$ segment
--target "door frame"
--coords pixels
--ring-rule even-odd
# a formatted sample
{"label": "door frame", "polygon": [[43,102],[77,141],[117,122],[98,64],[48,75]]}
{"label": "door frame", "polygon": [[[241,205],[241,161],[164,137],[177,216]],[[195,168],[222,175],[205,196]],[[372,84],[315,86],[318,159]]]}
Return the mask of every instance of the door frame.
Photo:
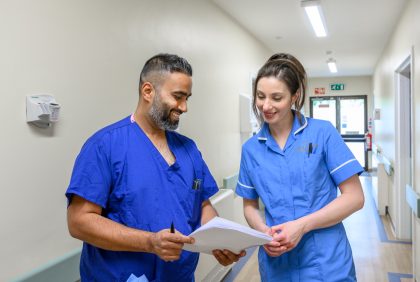
{"label": "door frame", "polygon": [[[364,134],[341,134],[340,131],[341,126],[340,115],[340,100],[353,99],[364,99],[364,115],[365,121],[364,128],[364,132],[367,132],[368,128],[367,100],[367,95],[347,95],[343,96],[313,96],[309,97],[310,117],[313,117],[313,105],[312,100],[336,100],[336,128],[342,137],[344,141],[349,142],[365,142],[365,138]],[[368,153],[366,149],[364,152],[365,156],[365,161],[364,168],[367,172],[369,162],[368,157]]]}
{"label": "door frame", "polygon": [[[400,239],[406,239],[408,240],[412,238],[412,224],[411,219],[412,213],[406,201],[406,187],[407,181],[411,181],[411,184],[414,185],[414,156],[411,155],[411,160],[409,164],[405,161],[410,153],[409,146],[407,146],[407,141],[411,142],[411,153],[413,155],[414,143],[414,135],[413,124],[414,120],[413,85],[413,49],[411,52],[395,70],[395,146],[395,177],[396,189],[394,189],[393,198],[396,199],[396,222],[395,227],[396,237]],[[409,170],[411,165],[411,179],[409,179],[403,172]],[[410,72],[410,77],[409,82],[404,74],[409,68]],[[403,139],[407,136],[410,136],[408,140]],[[404,95],[408,91],[410,95]]]}

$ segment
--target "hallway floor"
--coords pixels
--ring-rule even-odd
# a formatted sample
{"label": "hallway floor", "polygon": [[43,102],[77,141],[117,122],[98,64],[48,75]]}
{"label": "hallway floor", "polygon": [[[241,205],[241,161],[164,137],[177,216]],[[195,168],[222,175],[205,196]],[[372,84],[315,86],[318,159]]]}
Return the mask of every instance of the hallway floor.
{"label": "hallway floor", "polygon": [[[380,217],[377,213],[371,193],[372,180],[370,176],[360,176],[365,195],[365,205],[363,209],[357,212],[345,220],[344,223],[349,240],[352,247],[355,262],[357,277],[359,282],[382,282],[384,281],[395,282],[399,281],[404,282],[413,281],[412,276],[412,248],[411,242],[397,241],[392,233],[391,225],[387,217]],[[255,282],[260,281],[257,259],[257,251],[254,251],[247,262],[239,269],[240,265],[235,266],[229,275],[225,277],[224,282],[234,281],[237,282],[248,281]]]}

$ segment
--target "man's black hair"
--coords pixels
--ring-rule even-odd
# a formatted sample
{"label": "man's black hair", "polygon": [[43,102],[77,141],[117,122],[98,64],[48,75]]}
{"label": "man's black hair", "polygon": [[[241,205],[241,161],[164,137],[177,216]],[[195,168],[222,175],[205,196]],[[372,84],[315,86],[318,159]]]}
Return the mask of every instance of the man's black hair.
{"label": "man's black hair", "polygon": [[140,77],[140,87],[144,82],[149,81],[152,83],[159,83],[160,79],[164,74],[166,72],[172,73],[177,72],[183,73],[187,75],[192,76],[192,68],[186,59],[173,54],[161,53],[150,58],[145,64],[141,72]]}

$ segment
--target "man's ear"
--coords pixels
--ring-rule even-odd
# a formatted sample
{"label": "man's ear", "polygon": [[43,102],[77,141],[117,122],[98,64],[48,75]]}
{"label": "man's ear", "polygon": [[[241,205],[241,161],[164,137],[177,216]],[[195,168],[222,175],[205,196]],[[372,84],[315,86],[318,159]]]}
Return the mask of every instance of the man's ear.
{"label": "man's ear", "polygon": [[154,99],[153,98],[155,90],[153,86],[150,82],[147,82],[143,83],[140,89],[140,95],[141,95],[143,100],[150,102]]}

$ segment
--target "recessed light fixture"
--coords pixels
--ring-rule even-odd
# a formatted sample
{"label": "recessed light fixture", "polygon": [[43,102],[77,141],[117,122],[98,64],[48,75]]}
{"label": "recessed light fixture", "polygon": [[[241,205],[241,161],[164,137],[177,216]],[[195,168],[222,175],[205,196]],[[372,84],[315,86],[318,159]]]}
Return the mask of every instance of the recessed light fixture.
{"label": "recessed light fixture", "polygon": [[326,37],[327,35],[326,26],[321,7],[321,4],[319,0],[302,0],[301,3],[301,7],[303,7],[309,19],[312,26],[317,37]]}
{"label": "recessed light fixture", "polygon": [[331,73],[337,73],[337,69],[336,62],[333,58],[329,58],[327,61],[328,67]]}

